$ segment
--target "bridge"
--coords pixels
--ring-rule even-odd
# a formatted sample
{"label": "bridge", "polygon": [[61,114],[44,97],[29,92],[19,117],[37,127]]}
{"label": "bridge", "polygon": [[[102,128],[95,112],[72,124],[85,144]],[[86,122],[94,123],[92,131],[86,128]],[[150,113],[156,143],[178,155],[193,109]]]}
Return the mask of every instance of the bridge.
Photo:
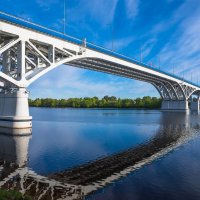
{"label": "bridge", "polygon": [[[146,82],[153,85],[158,91],[162,99],[162,110],[182,110],[186,111],[189,109],[188,102],[192,109],[199,110],[199,101],[200,87],[194,83],[177,76],[155,68],[146,64],[109,50],[90,43],[61,33],[2,12],[0,12],[0,63],[1,67],[0,76],[0,126],[7,127],[24,128],[28,128],[32,126],[32,119],[29,114],[28,99],[28,94],[27,87],[40,77],[57,67],[64,64],[76,67],[88,69],[120,76]],[[196,96],[195,101],[193,101],[192,95]]]}

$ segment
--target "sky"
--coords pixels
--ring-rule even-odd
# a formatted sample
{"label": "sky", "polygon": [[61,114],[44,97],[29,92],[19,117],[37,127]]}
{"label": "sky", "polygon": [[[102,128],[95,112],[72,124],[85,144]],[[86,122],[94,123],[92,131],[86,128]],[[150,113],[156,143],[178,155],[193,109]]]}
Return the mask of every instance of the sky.
{"label": "sky", "polygon": [[[12,0],[0,0],[0,10],[42,25],[61,32],[64,32],[64,1],[66,6],[66,22],[65,24],[66,34],[80,38],[104,47],[111,49],[113,44],[114,50],[125,55],[139,60],[142,48],[143,62],[151,64],[155,67],[177,75],[183,77],[196,83],[200,83],[200,0],[114,0]],[[101,98],[106,95],[124,98],[133,98],[147,96],[160,96],[155,88],[150,84],[134,80],[97,72],[72,67],[66,66],[60,66],[46,74],[36,81],[28,88],[31,98],[51,98],[90,97],[96,96]]]}

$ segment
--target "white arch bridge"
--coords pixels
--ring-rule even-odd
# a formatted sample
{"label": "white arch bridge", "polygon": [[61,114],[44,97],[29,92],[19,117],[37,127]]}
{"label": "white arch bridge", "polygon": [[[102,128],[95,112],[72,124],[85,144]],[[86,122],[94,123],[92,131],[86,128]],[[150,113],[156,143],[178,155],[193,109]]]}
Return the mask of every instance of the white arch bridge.
{"label": "white arch bridge", "polygon": [[76,67],[99,71],[142,81],[150,83],[157,89],[161,96],[162,100],[162,109],[169,110],[189,110],[188,103],[194,93],[198,97],[196,102],[190,101],[192,108],[198,110],[199,106],[200,87],[192,82],[183,79],[179,77],[151,67],[145,64],[116,53],[112,51],[94,45],[78,39],[49,29],[2,12],[0,12],[0,63],[1,67],[0,74],[0,126],[13,127],[31,127],[31,116],[29,116],[28,101],[28,93],[26,88],[37,79],[51,70],[63,64],[70,65]]}

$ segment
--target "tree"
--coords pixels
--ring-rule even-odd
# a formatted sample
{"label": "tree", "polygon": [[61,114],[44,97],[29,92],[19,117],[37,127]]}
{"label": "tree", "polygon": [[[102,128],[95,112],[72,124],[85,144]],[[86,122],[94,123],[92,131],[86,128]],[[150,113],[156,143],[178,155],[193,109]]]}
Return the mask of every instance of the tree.
{"label": "tree", "polygon": [[82,108],[152,108],[150,109],[156,108],[160,108],[161,104],[161,99],[159,98],[154,97],[146,96],[141,99],[142,98],[130,99],[123,99],[117,98],[113,96],[109,97],[110,96],[105,96],[101,99],[98,99],[98,97],[91,97],[93,98],[87,97],[83,98],[79,98],[59,99],[61,100],[47,98],[45,99],[40,99],[38,98],[34,100],[29,99],[29,105],[35,107],[58,107],[65,108],[63,107]]}

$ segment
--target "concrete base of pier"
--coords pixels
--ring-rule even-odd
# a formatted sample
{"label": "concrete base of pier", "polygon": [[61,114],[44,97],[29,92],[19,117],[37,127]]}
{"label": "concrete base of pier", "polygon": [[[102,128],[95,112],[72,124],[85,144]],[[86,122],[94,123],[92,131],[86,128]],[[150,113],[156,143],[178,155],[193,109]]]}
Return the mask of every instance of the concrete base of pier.
{"label": "concrete base of pier", "polygon": [[17,89],[12,89],[8,91],[2,91],[0,94],[0,127],[17,128],[31,128],[32,126],[32,118],[29,114],[28,97],[28,93],[26,89],[24,88],[19,88]]}
{"label": "concrete base of pier", "polygon": [[162,104],[161,109],[164,110],[172,110],[177,111],[175,110],[181,111],[185,111],[189,110],[188,103],[188,101],[170,101],[165,100],[161,102],[163,103]]}
{"label": "concrete base of pier", "polygon": [[193,111],[199,111],[200,107],[200,105],[198,104],[200,104],[199,100],[195,101],[191,101],[190,104],[190,109]]}

